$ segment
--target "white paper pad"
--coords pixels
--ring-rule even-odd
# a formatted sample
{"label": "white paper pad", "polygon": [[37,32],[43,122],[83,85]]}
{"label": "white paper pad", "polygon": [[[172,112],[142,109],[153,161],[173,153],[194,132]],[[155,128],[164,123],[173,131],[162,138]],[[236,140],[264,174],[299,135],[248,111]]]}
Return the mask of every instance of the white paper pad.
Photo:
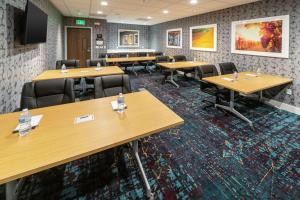
{"label": "white paper pad", "polygon": [[88,73],[90,71],[86,70],[84,70],[79,72],[83,73]]}
{"label": "white paper pad", "polygon": [[95,68],[96,71],[99,71],[103,69],[103,67],[99,67],[101,68]]}
{"label": "white paper pad", "polygon": [[90,114],[91,115],[86,115],[77,117],[75,118],[75,122],[73,123],[77,124],[85,122],[94,120],[94,115]]}
{"label": "white paper pad", "polygon": [[233,79],[224,77],[224,78],[221,79],[228,81],[233,81]]}
{"label": "white paper pad", "polygon": [[68,73],[69,70],[61,70],[61,73]]}
{"label": "white paper pad", "polygon": [[[112,108],[114,111],[118,110],[118,105],[117,101],[113,101],[111,102]],[[126,110],[127,106],[125,103],[125,108]]]}
{"label": "white paper pad", "polygon": [[[33,128],[39,125],[41,118],[42,120],[43,115],[38,115],[36,116],[32,116],[31,119],[31,127]],[[18,124],[16,128],[15,127],[14,132],[18,132],[20,127],[20,124]]]}
{"label": "white paper pad", "polygon": [[256,77],[258,76],[255,74],[246,74],[247,76]]}

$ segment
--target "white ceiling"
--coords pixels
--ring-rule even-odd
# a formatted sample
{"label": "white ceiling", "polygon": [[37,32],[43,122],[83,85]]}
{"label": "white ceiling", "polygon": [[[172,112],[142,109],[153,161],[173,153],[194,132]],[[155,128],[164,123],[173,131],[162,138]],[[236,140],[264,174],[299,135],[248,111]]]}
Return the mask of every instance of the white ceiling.
{"label": "white ceiling", "polygon": [[[66,16],[94,18],[102,18],[107,19],[108,22],[121,23],[137,24],[152,25],[164,22],[186,17],[209,12],[244,4],[254,2],[259,0],[198,0],[198,4],[194,5],[190,4],[190,0],[104,0],[108,2],[107,7],[100,4],[102,0],[49,0]],[[164,14],[162,10],[168,10],[169,14]],[[104,14],[97,14],[98,11],[102,11]],[[149,15],[152,19],[146,19]]]}

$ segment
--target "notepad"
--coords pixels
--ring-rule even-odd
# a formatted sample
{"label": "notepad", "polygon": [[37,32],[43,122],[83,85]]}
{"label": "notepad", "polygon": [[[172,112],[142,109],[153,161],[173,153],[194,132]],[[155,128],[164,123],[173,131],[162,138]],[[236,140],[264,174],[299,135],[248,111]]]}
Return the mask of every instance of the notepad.
{"label": "notepad", "polygon": [[233,81],[233,79],[225,77],[221,79],[228,81]]}
{"label": "notepad", "polygon": [[[31,119],[31,127],[34,128],[39,125],[40,122],[43,116],[44,115],[35,115],[37,116],[32,116]],[[18,132],[20,127],[20,124],[18,124],[16,128],[15,128],[13,132]]]}
{"label": "notepad", "polygon": [[96,71],[99,71],[103,69],[103,67],[99,67],[101,68],[95,68]]}
{"label": "notepad", "polygon": [[91,121],[95,120],[94,119],[94,115],[90,114],[86,115],[84,115],[82,116],[76,117],[74,123],[77,124],[86,122]]}
{"label": "notepad", "polygon": [[61,73],[66,73],[70,70],[61,70]]}
{"label": "notepad", "polygon": [[[114,111],[118,110],[118,105],[117,101],[113,101],[111,102],[112,108]],[[127,106],[125,103],[125,108],[126,110]]]}
{"label": "notepad", "polygon": [[257,75],[255,74],[245,74],[246,76],[257,77]]}

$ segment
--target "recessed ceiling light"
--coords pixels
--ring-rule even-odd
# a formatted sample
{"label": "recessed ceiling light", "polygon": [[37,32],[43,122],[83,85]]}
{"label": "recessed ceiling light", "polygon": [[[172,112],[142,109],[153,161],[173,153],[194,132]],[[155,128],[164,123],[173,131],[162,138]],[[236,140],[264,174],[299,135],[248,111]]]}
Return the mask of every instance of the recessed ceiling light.
{"label": "recessed ceiling light", "polygon": [[164,15],[165,14],[168,14],[170,12],[167,10],[163,10]]}
{"label": "recessed ceiling light", "polygon": [[108,2],[106,1],[101,1],[101,5],[103,6],[107,6],[108,4]]}
{"label": "recessed ceiling light", "polygon": [[198,0],[190,0],[190,4],[194,4],[193,5],[198,3]]}
{"label": "recessed ceiling light", "polygon": [[97,11],[97,14],[103,14],[103,12],[101,11]]}
{"label": "recessed ceiling light", "polygon": [[150,16],[148,16],[147,19],[152,19],[152,17]]}

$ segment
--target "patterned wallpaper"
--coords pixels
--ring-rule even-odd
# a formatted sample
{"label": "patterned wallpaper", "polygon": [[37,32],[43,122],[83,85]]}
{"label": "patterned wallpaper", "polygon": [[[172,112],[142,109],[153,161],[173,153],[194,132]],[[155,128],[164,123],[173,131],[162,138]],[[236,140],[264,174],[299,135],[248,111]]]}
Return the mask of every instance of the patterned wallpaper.
{"label": "patterned wallpaper", "polygon": [[[93,44],[93,54],[92,59],[94,58],[98,58],[99,54],[102,53],[106,53],[108,39],[107,34],[107,21],[103,19],[90,19],[86,18],[86,25],[80,27],[91,27],[93,32],[93,36],[92,40]],[[106,48],[101,49],[97,49],[95,44],[96,42],[97,33],[98,34],[102,34],[104,41],[104,47]],[[75,20],[78,18],[68,17],[64,17],[64,26],[74,26],[78,27],[78,25],[76,25]],[[95,23],[100,23],[100,25],[95,25]]]}
{"label": "patterned wallpaper", "polygon": [[[108,45],[108,49],[117,49],[118,47],[118,30],[121,29],[139,30],[139,41],[140,45],[139,49],[148,49],[149,47],[149,41],[150,37],[149,32],[149,26],[141,25],[122,24],[114,23],[108,23],[108,39],[109,43]],[[127,49],[123,47],[122,47],[122,49]],[[130,48],[131,47],[127,48],[130,49]]]}
{"label": "patterned wallpaper", "polygon": [[48,14],[48,24],[47,43],[34,45],[29,45],[17,47],[14,47],[14,13],[11,5],[24,10],[26,2],[26,0],[0,0],[0,75],[1,79],[0,84],[0,113],[10,112],[19,107],[21,90],[24,83],[33,80],[31,79],[46,69],[51,69],[55,68],[55,60],[63,58],[63,18],[59,11],[47,0],[31,0]]}
{"label": "patterned wallpaper", "polygon": [[[291,86],[294,95],[288,95],[283,91],[275,97],[276,100],[300,107],[300,0],[264,0],[258,2],[235,7],[223,10],[190,17],[155,25],[150,27],[150,48],[166,52],[166,54],[172,55],[179,54],[184,54],[189,57],[189,59],[197,58],[215,64],[222,62],[233,61],[238,67],[239,71],[256,69],[259,65],[262,68],[263,72],[293,78],[295,83]],[[286,59],[265,57],[253,56],[247,55],[231,54],[230,49],[231,27],[231,22],[234,21],[273,16],[278,16],[280,15],[290,15],[290,58]],[[218,48],[217,52],[209,52],[189,50],[189,27],[199,25],[214,24],[214,23],[218,24]],[[166,48],[166,30],[173,28],[183,28],[183,49],[176,49]]]}

